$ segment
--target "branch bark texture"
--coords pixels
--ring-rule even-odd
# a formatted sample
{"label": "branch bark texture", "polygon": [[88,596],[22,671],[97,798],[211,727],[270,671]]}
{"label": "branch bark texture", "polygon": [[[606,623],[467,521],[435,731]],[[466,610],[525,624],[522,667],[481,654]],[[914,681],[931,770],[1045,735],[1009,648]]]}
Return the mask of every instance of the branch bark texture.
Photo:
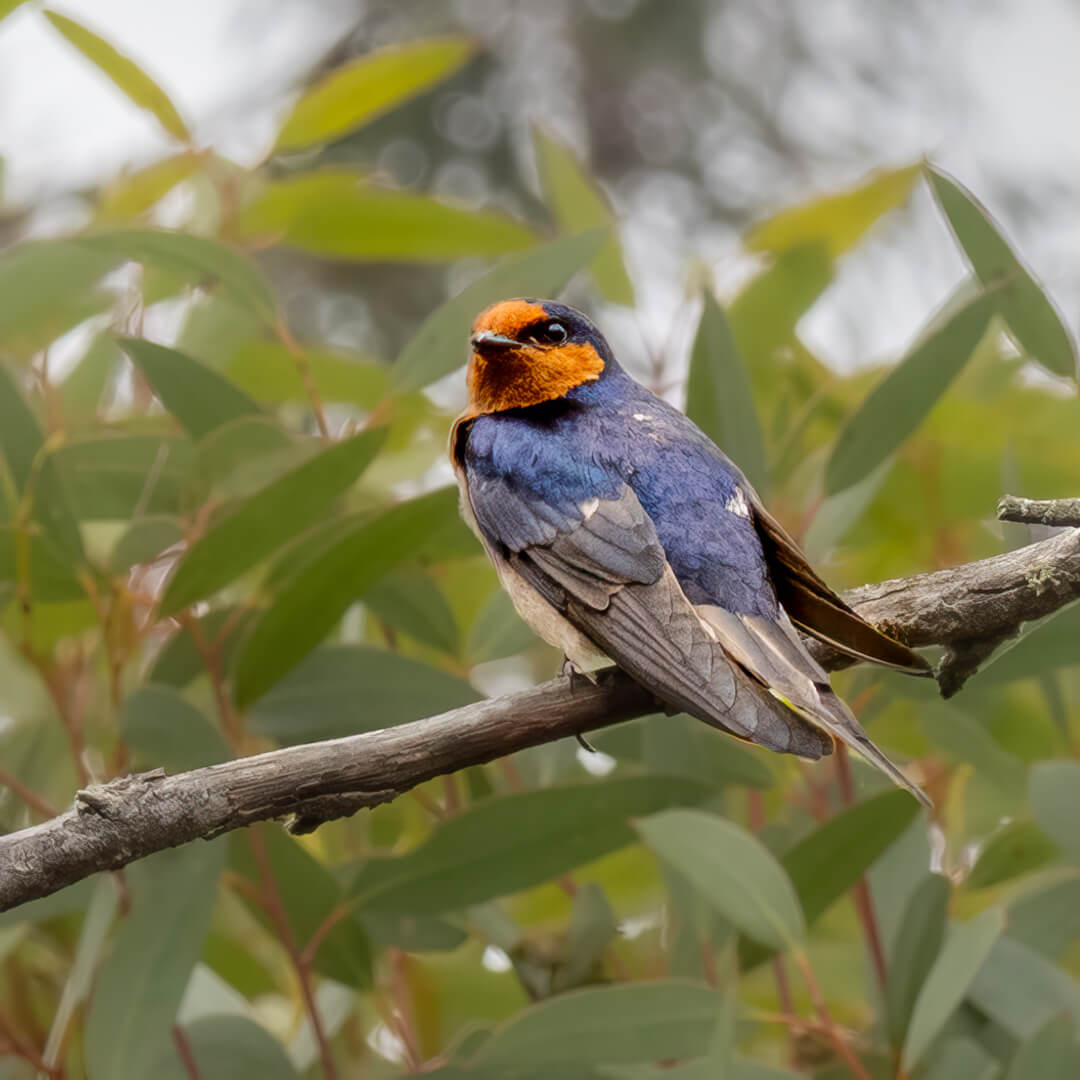
{"label": "branch bark texture", "polygon": [[[583,733],[658,710],[652,695],[621,673],[610,669],[594,684],[561,677],[520,693],[492,699],[398,727],[274,751],[174,775],[155,770],[81,790],[69,810],[38,825],[0,837],[0,911],[55,892],[93,873],[117,868],[158,851],[246,826],[256,821],[292,815],[296,831],[391,800],[426,780],[556,739]],[[1080,597],[1080,530],[1074,529],[1021,549],[960,567],[856,588],[844,596],[863,616],[912,646],[940,645],[946,649],[938,674],[945,695],[955,692],[996,646],[1019,631],[1024,623],[1050,614]],[[815,645],[819,657],[829,668],[845,667],[849,660]]]}

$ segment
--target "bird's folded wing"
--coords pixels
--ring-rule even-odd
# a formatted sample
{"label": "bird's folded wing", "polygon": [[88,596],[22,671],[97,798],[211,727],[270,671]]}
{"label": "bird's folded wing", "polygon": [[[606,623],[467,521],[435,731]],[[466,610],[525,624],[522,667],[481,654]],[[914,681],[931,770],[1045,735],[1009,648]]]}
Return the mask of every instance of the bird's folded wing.
{"label": "bird's folded wing", "polygon": [[755,497],[752,501],[754,522],[757,527],[778,599],[793,621],[800,629],[852,657],[916,675],[931,676],[933,671],[925,660],[906,646],[884,634],[861,617],[836,594],[814,571],[795,542]]}
{"label": "bird's folded wing", "polygon": [[776,750],[815,759],[832,751],[831,738],[769,693],[725,653],[714,632],[687,599],[668,563],[652,522],[628,486],[617,499],[591,500],[582,510],[582,520],[550,541],[507,552],[509,564],[565,617],[633,677],[651,689],[661,700],[740,737]]}
{"label": "bird's folded wing", "polygon": [[832,690],[826,673],[809,653],[782,608],[778,617],[733,613],[714,605],[698,605],[697,612],[714,630],[725,651],[774,695],[814,725],[842,741],[929,808],[930,801],[871,740],[848,707]]}

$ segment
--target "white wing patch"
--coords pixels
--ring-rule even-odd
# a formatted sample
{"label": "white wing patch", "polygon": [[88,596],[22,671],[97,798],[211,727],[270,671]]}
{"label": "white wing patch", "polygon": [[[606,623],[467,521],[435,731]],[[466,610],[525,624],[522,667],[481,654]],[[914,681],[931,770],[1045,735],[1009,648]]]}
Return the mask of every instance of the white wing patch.
{"label": "white wing patch", "polygon": [[751,517],[751,507],[741,487],[736,486],[734,493],[726,500],[724,507],[727,511],[741,517],[748,519]]}
{"label": "white wing patch", "polygon": [[578,507],[585,521],[588,521],[596,511],[599,505],[599,499],[595,497],[583,501]]}

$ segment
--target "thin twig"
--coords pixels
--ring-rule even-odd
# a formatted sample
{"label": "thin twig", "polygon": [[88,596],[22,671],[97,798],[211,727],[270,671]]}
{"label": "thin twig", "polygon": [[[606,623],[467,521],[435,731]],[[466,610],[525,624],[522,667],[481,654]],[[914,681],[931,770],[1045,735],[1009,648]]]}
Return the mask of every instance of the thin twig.
{"label": "thin twig", "polygon": [[[870,955],[881,994],[884,999],[888,978],[886,958],[872,897],[865,874],[860,876],[852,890],[853,899]],[[836,770],[843,803],[847,808],[855,804],[854,785],[847,748],[844,744],[837,742],[836,753]]]}
{"label": "thin twig", "polygon": [[47,1065],[38,1049],[23,1035],[19,1032],[16,1025],[11,1023],[4,1012],[0,1010],[0,1034],[8,1043],[12,1051],[32,1066],[37,1071],[51,1077],[59,1078],[63,1072],[61,1067],[51,1067]]}
{"label": "thin twig", "polygon": [[804,976],[813,1005],[821,1021],[824,1033],[857,1080],[871,1080],[870,1075],[858,1059],[833,1020],[827,1007],[826,1000],[806,954],[797,948],[793,953],[793,958]]}
{"label": "thin twig", "polygon": [[397,1033],[405,1049],[407,1062],[410,1068],[415,1069],[421,1065],[423,1057],[420,1049],[409,991],[407,967],[408,961],[406,953],[401,948],[391,948],[389,952],[394,1013],[397,1019]]}
{"label": "thin twig", "polygon": [[[783,1012],[790,1015],[796,1013],[789,979],[782,955],[776,953],[770,960],[779,1003]],[[748,790],[748,823],[755,833],[760,832],[765,823],[764,801],[762,792],[758,789],[752,788]]]}
{"label": "thin twig", "polygon": [[996,508],[997,517],[1001,520],[1011,522],[1042,525],[1052,527],[1080,527],[1080,498],[1068,498],[1048,500],[1035,500],[1005,494],[999,501]]}
{"label": "thin twig", "polygon": [[284,320],[279,317],[274,324],[274,333],[293,359],[306,392],[321,435],[326,440],[330,440],[330,432],[325,416],[323,402],[305,353],[292,334]]}
{"label": "thin twig", "polygon": [[46,820],[56,816],[57,810],[42,796],[33,790],[12,774],[0,768],[0,787],[6,787],[17,797],[40,817]]}
{"label": "thin twig", "polygon": [[203,1080],[191,1046],[186,1034],[180,1024],[173,1024],[171,1030],[172,1039],[186,1074],[189,1080]]}
{"label": "thin twig", "polygon": [[261,884],[261,903],[275,929],[278,938],[288,955],[296,973],[305,1007],[307,1011],[318,1050],[325,1080],[337,1080],[337,1070],[314,995],[311,966],[299,948],[285,909],[283,900],[271,867],[259,825],[250,831],[250,841],[260,876]]}
{"label": "thin twig", "polygon": [[176,619],[191,638],[201,658],[206,669],[223,731],[235,751],[240,752],[242,745],[244,732],[242,719],[233,708],[225,683],[224,674],[221,667],[217,643],[207,643],[198,619],[187,610],[176,615]]}

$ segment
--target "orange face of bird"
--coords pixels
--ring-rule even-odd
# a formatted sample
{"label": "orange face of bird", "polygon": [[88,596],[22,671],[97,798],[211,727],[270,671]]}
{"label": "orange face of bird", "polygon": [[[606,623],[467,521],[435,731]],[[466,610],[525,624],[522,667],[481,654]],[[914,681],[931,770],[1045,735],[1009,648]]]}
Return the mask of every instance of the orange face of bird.
{"label": "orange face of bird", "polygon": [[470,404],[469,413],[474,416],[537,404],[559,398],[577,385],[600,378],[605,362],[591,342],[572,338],[571,329],[556,312],[549,312],[539,301],[515,299],[497,303],[480,314],[474,324],[471,339],[472,352],[467,376]]}

